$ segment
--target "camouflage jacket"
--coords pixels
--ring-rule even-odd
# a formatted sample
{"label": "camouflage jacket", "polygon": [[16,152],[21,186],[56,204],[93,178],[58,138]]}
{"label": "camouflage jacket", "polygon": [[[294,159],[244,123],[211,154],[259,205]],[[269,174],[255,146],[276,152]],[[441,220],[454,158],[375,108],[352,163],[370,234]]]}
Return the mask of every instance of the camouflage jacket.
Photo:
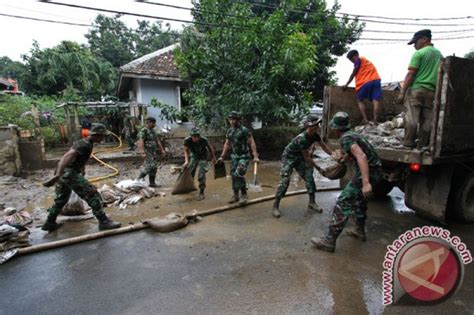
{"label": "camouflage jacket", "polygon": [[240,124],[237,128],[232,128],[232,127],[227,130],[226,137],[231,143],[232,153],[236,155],[242,155],[249,154],[249,147],[248,140],[251,136],[250,131],[245,127]]}

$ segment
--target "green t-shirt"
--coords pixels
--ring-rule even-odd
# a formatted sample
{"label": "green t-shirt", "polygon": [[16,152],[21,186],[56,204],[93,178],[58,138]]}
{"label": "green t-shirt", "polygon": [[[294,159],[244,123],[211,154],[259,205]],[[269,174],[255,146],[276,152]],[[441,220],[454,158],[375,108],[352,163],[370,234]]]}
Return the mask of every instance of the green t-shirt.
{"label": "green t-shirt", "polygon": [[197,158],[195,159],[203,160],[207,159],[208,149],[208,140],[204,137],[200,137],[199,141],[195,142],[193,141],[191,136],[188,137],[184,139],[184,146],[186,146],[191,152],[193,157]]}
{"label": "green t-shirt", "polygon": [[89,158],[92,152],[93,148],[93,144],[90,140],[89,138],[84,138],[75,142],[74,142],[72,147],[76,152],[76,157],[65,167],[70,168],[71,168],[79,172],[83,169]]}
{"label": "green t-shirt", "polygon": [[[339,141],[341,147],[344,152],[354,158],[351,151],[352,144],[357,144],[365,154],[368,162],[369,168],[381,167],[382,165],[381,161],[375,149],[372,145],[366,138],[359,134],[352,131],[348,131],[342,135]],[[354,167],[356,176],[359,177],[361,173],[358,163],[354,163]]]}
{"label": "green t-shirt", "polygon": [[413,83],[411,87],[412,89],[416,89],[422,87],[432,91],[436,90],[436,84],[437,80],[438,70],[439,63],[443,57],[440,51],[432,45],[429,45],[425,47],[416,51],[412,56],[409,66],[409,68],[413,68],[417,69],[416,75]]}

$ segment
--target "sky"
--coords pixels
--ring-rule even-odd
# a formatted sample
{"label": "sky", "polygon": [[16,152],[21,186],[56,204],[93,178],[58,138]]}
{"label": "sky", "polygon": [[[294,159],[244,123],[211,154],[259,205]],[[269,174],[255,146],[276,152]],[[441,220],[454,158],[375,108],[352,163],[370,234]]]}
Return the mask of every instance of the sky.
{"label": "sky", "polygon": [[[415,48],[406,44],[417,30],[428,28],[432,30],[434,45],[446,56],[452,55],[463,56],[474,48],[474,0],[452,0],[448,1],[418,0],[377,1],[369,0],[338,0],[341,7],[339,12],[358,15],[370,15],[394,18],[438,19],[436,20],[384,20],[402,24],[393,24],[366,22],[366,31],[361,36],[365,38],[406,39],[402,42],[360,40],[352,45],[350,49],[356,49],[376,66],[383,82],[402,81],[406,73],[409,60]],[[0,49],[0,56],[7,56],[14,60],[21,61],[21,54],[28,53],[32,46],[33,40],[37,40],[42,49],[55,46],[62,40],[70,40],[86,44],[85,35],[89,27],[56,24],[8,17],[0,15],[0,27],[3,39]],[[30,0],[0,0],[0,14],[15,15],[85,24],[91,24],[98,12],[56,5]],[[135,2],[131,0],[53,0],[57,2],[76,4],[92,7],[186,20],[191,20],[190,11]],[[339,84],[345,84],[352,71],[353,64],[343,56],[338,58],[338,62],[334,69],[337,74]],[[152,0],[156,2],[191,7],[191,0]],[[136,27],[137,17],[125,16],[121,18],[129,27]],[[182,23],[168,21],[173,29],[182,29]],[[442,18],[451,18],[464,17],[473,15],[470,19],[438,20]],[[447,37],[471,37],[451,40],[440,40]],[[404,32],[408,33],[379,33],[379,31]],[[463,31],[463,32],[438,33],[438,32]],[[329,6],[335,1],[327,0]],[[405,25],[418,23],[426,25]],[[451,26],[445,24],[457,24]],[[367,17],[365,19],[375,19]]]}

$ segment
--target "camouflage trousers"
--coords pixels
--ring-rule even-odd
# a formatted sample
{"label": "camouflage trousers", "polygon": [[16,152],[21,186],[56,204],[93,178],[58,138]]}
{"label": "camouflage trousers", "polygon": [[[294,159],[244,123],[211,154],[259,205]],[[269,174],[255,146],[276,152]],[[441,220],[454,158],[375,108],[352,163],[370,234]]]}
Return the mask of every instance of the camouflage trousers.
{"label": "camouflage trousers", "polygon": [[275,197],[279,199],[283,198],[285,195],[289,186],[293,169],[295,169],[300,176],[305,182],[306,187],[308,194],[314,194],[316,191],[316,187],[313,175],[313,168],[307,164],[304,158],[296,158],[288,157],[284,155],[282,158],[280,170],[280,181],[278,185]]}
{"label": "camouflage trousers", "polygon": [[[362,179],[361,175],[355,175],[352,179],[345,187],[339,196],[333,211],[332,218],[330,225],[330,233],[333,237],[337,237],[341,233],[349,218],[353,214],[354,214],[357,225],[361,227],[365,226],[367,206],[367,200],[362,193]],[[373,188],[383,179],[382,168],[369,168],[369,179]]]}
{"label": "camouflage trousers", "polygon": [[243,190],[246,190],[246,182],[245,175],[247,171],[250,162],[250,158],[251,158],[249,154],[240,155],[232,154],[231,157],[231,165],[232,187],[233,191],[236,192]]}
{"label": "camouflage trousers", "polygon": [[89,205],[92,209],[93,214],[97,217],[104,216],[103,206],[101,197],[95,186],[91,185],[81,173],[72,169],[66,168],[63,175],[55,185],[55,193],[56,195],[53,206],[47,210],[50,216],[57,217],[60,212],[69,200],[72,190]]}
{"label": "camouflage trousers", "polygon": [[133,138],[131,133],[127,131],[125,134],[125,139],[128,145],[131,149],[135,147],[135,139]]}
{"label": "camouflage trousers", "polygon": [[146,158],[141,170],[139,177],[142,178],[146,176],[147,175],[152,176],[156,176],[157,170],[157,165],[159,160],[158,155],[156,152],[145,152],[146,154]]}
{"label": "camouflage trousers", "polygon": [[196,158],[192,157],[190,161],[189,167],[192,177],[194,178],[197,169],[198,171],[198,176],[199,188],[200,190],[204,190],[206,186],[206,174],[209,170],[209,168],[207,160],[200,160]]}

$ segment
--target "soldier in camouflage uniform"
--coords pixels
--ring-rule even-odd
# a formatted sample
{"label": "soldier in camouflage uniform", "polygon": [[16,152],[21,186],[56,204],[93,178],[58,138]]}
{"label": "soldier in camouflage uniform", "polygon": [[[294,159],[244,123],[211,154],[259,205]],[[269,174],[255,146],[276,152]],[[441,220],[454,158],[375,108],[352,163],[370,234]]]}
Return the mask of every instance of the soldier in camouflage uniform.
{"label": "soldier in camouflage uniform", "polygon": [[[244,205],[248,200],[245,176],[251,158],[249,148],[252,150],[253,162],[258,163],[259,161],[256,145],[253,137],[249,130],[240,123],[240,114],[233,110],[228,116],[229,122],[231,127],[227,130],[226,137],[222,153],[217,162],[219,163],[223,161],[228,151],[232,148],[231,161],[231,170],[232,182],[233,196],[229,202],[230,203],[238,202]],[[239,199],[239,191],[241,195]]]}
{"label": "soldier in camouflage uniform", "polygon": [[[194,178],[197,169],[199,169],[198,173],[199,189],[199,194],[196,200],[200,201],[205,198],[204,193],[206,186],[206,174],[209,169],[207,160],[208,156],[208,153],[210,153],[212,158],[212,163],[216,162],[214,151],[206,138],[200,136],[200,130],[197,128],[193,128],[191,132],[189,137],[185,138],[184,143],[184,152],[185,162],[183,167],[189,167],[192,177]],[[191,159],[188,158],[191,154]]]}
{"label": "soldier in camouflage uniform", "polygon": [[139,176],[139,180],[143,178],[147,175],[149,176],[149,187],[157,187],[155,180],[157,171],[158,155],[158,149],[161,154],[164,155],[164,150],[162,145],[154,129],[156,125],[156,119],[152,117],[148,117],[145,123],[145,127],[138,133],[139,145],[139,151],[144,160],[145,160],[143,168]]}
{"label": "soldier in camouflage uniform", "polygon": [[318,133],[318,131],[321,119],[313,115],[309,115],[304,119],[303,124],[306,130],[298,135],[286,146],[282,155],[280,174],[281,178],[276,192],[273,207],[272,215],[278,219],[281,215],[279,208],[280,202],[286,193],[290,183],[290,178],[294,168],[305,182],[307,191],[309,196],[308,210],[313,210],[321,214],[322,209],[315,201],[316,186],[313,175],[313,168],[317,166],[311,155],[310,149],[316,141],[326,153],[331,155],[332,151],[322,140]]}
{"label": "soldier in camouflage uniform", "polygon": [[132,117],[128,116],[125,120],[125,125],[122,131],[122,132],[129,147],[129,150],[132,151],[135,149],[135,144],[137,133],[135,125],[134,117]]}
{"label": "soldier in camouflage uniform", "polygon": [[367,205],[367,198],[371,196],[373,189],[373,185],[377,185],[382,179],[382,164],[374,148],[366,138],[357,133],[350,131],[350,127],[348,114],[344,112],[337,112],[334,116],[330,123],[330,128],[334,130],[340,138],[339,142],[342,150],[345,155],[344,160],[351,158],[355,160],[354,167],[354,176],[350,182],[345,187],[338,198],[333,211],[332,220],[330,224],[328,234],[323,238],[319,239],[313,238],[312,241],[318,249],[330,252],[334,252],[337,238],[342,231],[350,215],[354,213],[356,221],[356,228],[351,230],[346,233],[362,241],[366,240],[365,228]]}
{"label": "soldier in camouflage uniform", "polygon": [[61,159],[54,177],[42,185],[49,187],[55,184],[56,197],[54,201],[54,205],[48,209],[48,216],[46,221],[42,227],[43,230],[50,231],[57,229],[60,225],[56,223],[56,219],[62,209],[68,201],[72,191],[88,203],[99,222],[99,229],[102,230],[118,228],[122,224],[111,221],[104,212],[101,198],[95,186],[91,185],[84,177],[85,165],[89,158],[92,152],[94,143],[100,143],[106,134],[105,125],[99,124],[92,128],[88,137],[75,142],[70,150]]}

